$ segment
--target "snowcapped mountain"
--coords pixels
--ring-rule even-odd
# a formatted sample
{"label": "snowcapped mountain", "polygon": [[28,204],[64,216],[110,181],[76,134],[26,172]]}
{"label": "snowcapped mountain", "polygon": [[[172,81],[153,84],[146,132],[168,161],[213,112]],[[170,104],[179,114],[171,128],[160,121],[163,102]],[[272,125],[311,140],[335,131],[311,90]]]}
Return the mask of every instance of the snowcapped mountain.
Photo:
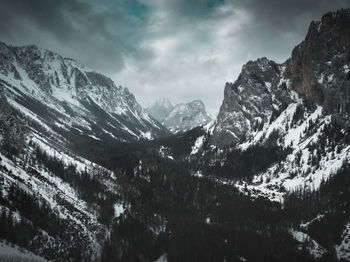
{"label": "snowcapped mountain", "polygon": [[154,102],[149,106],[147,108],[148,113],[155,119],[161,123],[166,119],[174,108],[174,106],[170,100],[166,98],[161,98]]}
{"label": "snowcapped mountain", "polygon": [[204,103],[200,100],[195,100],[188,103],[179,103],[174,106],[169,99],[164,98],[156,101],[147,108],[147,110],[151,116],[157,120],[170,130],[172,133],[185,132],[198,126],[204,125],[208,123],[211,119],[209,115],[207,114]]}
{"label": "snowcapped mountain", "polygon": [[112,139],[122,141],[131,141],[154,138],[168,134],[167,130],[149,116],[147,112],[139,105],[134,96],[126,87],[116,86],[111,79],[84,66],[71,59],[64,58],[56,53],[33,46],[13,47],[0,42],[0,86],[5,89],[5,94],[11,104],[42,125],[47,126],[59,132],[77,132],[82,135],[89,136],[95,139]]}
{"label": "snowcapped mountain", "polygon": [[[200,152],[198,145],[202,145],[204,140],[208,140],[212,148],[226,149],[231,150],[235,148],[243,152],[258,146],[268,147],[274,145],[284,150],[286,154],[276,164],[272,165],[263,172],[256,173],[251,186],[255,193],[260,192],[277,200],[287,191],[291,191],[300,186],[307,187],[312,190],[319,188],[321,181],[332,176],[350,159],[349,130],[350,99],[348,92],[350,85],[350,11],[343,9],[333,13],[328,13],[323,16],[321,21],[312,22],[306,37],[304,41],[294,48],[291,58],[282,64],[278,64],[266,58],[262,58],[249,62],[243,66],[242,71],[235,83],[226,83],[223,102],[216,120],[204,128],[206,135],[197,139],[195,153]],[[276,192],[276,187],[284,190]]]}
{"label": "snowcapped mountain", "polygon": [[347,92],[350,79],[349,56],[350,29],[345,25],[349,24],[349,10],[341,10],[334,13],[328,13],[322,17],[321,21],[312,22],[306,37],[302,43],[295,47],[290,58],[284,64],[278,64],[273,61],[263,58],[249,62],[243,66],[242,71],[235,83],[227,83],[225,87],[224,99],[218,115],[212,143],[222,146],[232,143],[239,143],[244,141],[258,129],[274,120],[290,105],[301,99],[305,100],[304,105],[311,103],[322,107],[326,113],[341,121],[344,125],[348,127],[349,101],[349,96]]}
{"label": "snowcapped mountain", "polygon": [[195,100],[188,103],[183,103],[177,104],[169,114],[163,121],[162,124],[169,129],[172,133],[185,132],[198,126],[204,125],[208,123],[212,119],[208,115],[206,111],[204,103],[200,100]]}

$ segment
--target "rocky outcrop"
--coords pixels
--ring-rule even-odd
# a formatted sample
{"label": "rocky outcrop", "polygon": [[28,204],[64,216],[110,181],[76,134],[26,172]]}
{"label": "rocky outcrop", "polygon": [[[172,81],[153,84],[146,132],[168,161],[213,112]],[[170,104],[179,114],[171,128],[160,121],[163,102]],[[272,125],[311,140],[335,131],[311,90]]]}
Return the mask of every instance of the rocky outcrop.
{"label": "rocky outcrop", "polygon": [[245,140],[246,135],[255,130],[260,128],[262,124],[269,120],[273,115],[277,115],[293,100],[289,93],[285,82],[281,81],[285,65],[280,65],[266,58],[262,58],[255,61],[250,61],[242,67],[242,71],[237,80],[233,83],[226,83],[224,94],[224,99],[217,118],[217,123],[214,130],[212,142],[217,145],[222,146]]}
{"label": "rocky outcrop", "polygon": [[312,22],[310,26],[305,40],[300,44],[294,48],[290,61],[288,61],[288,67],[286,72],[291,81],[291,88],[301,94],[305,95],[308,99],[317,104],[323,106],[327,113],[350,112],[349,74],[350,50],[350,9],[343,9],[336,12],[330,12],[324,15],[321,20]]}

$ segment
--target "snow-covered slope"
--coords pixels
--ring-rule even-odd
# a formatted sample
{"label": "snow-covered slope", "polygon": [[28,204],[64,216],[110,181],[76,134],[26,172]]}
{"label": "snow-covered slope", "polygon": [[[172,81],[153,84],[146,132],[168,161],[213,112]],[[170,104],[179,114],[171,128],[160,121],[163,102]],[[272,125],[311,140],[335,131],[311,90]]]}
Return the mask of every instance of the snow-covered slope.
{"label": "snow-covered slope", "polygon": [[[108,231],[101,219],[100,208],[97,204],[98,199],[103,200],[110,194],[117,194],[116,186],[113,182],[112,172],[100,166],[77,155],[66,147],[61,136],[52,136],[54,131],[47,127],[37,128],[37,119],[29,117],[26,111],[20,111],[12,107],[0,90],[0,222],[1,234],[0,239],[4,237],[8,240],[52,261],[68,261],[73,258],[77,261],[88,258],[93,261],[99,258],[101,251],[101,244]],[[32,255],[13,254],[15,248],[8,259],[28,259]],[[0,243],[0,257],[7,255],[1,254],[2,248]],[[40,261],[35,256],[32,261]],[[113,203],[118,204],[118,200]]]}
{"label": "snow-covered slope", "polygon": [[112,139],[122,141],[131,141],[154,138],[168,134],[167,130],[149,116],[147,112],[139,105],[134,96],[126,87],[116,86],[111,79],[84,66],[71,59],[64,58],[58,54],[32,46],[15,47],[0,43],[0,86],[5,89],[5,93],[10,103],[30,117],[44,126],[48,126],[52,129],[71,132],[72,131],[97,139]]}

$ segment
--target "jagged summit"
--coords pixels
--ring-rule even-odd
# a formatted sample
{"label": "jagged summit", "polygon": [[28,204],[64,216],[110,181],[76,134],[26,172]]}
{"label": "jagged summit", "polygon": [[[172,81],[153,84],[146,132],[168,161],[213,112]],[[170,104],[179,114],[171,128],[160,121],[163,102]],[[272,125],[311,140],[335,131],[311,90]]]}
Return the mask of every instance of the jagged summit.
{"label": "jagged summit", "polygon": [[284,109],[293,99],[288,92],[286,84],[281,81],[285,65],[280,65],[266,58],[261,58],[254,61],[250,61],[242,67],[242,71],[237,80],[233,83],[226,83],[224,93],[224,99],[217,117],[217,124],[214,130],[213,143],[220,145],[226,145],[244,140],[247,134],[258,128],[262,123],[267,121],[274,112],[278,112]]}
{"label": "jagged summit", "polygon": [[114,139],[122,141],[132,141],[153,138],[168,134],[167,130],[149,116],[147,112],[138,104],[135,97],[126,87],[118,86],[111,79],[80,64],[74,60],[65,58],[53,52],[33,46],[13,47],[0,43],[0,81],[11,103],[18,108],[29,110],[27,114],[45,124],[66,130],[76,129],[80,133],[98,139]]}

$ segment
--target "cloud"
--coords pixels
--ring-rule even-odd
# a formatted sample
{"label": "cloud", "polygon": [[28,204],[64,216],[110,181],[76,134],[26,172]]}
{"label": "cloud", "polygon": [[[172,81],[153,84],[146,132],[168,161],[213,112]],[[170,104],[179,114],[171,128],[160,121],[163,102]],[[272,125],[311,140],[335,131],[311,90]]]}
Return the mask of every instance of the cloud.
{"label": "cloud", "polygon": [[154,55],[148,61],[126,60],[127,67],[114,75],[114,79],[127,84],[138,96],[141,101],[145,105],[156,98],[167,97],[178,102],[187,101],[197,98],[202,99],[211,111],[218,110],[222,100],[225,81],[234,81],[240,72],[242,65],[248,61],[259,57],[266,56],[279,62],[285,61],[289,56],[293,47],[303,40],[311,20],[319,19],[323,13],[342,7],[350,6],[347,1],[304,0],[288,1],[265,0],[199,1],[175,1],[145,0],[144,4],[152,10],[152,18],[144,29],[149,33],[142,46],[150,51]]}
{"label": "cloud", "polygon": [[0,40],[17,45],[34,43],[40,46],[60,53],[65,56],[74,58],[90,67],[108,74],[119,84],[129,87],[144,105],[153,100],[162,97],[168,97],[176,102],[184,102],[199,98],[203,100],[211,111],[218,110],[223,98],[223,89],[226,81],[234,81],[238,75],[243,64],[252,59],[265,56],[280,62],[288,58],[293,47],[304,38],[311,20],[318,19],[324,12],[350,6],[349,0],[232,0],[104,0],[97,1],[73,0],[49,1],[45,0],[0,0]]}
{"label": "cloud", "polygon": [[0,32],[1,40],[11,43],[20,45],[33,43],[45,48],[53,50],[67,56],[75,58],[81,62],[103,71],[111,73],[119,70],[124,67],[124,56],[132,56],[141,58],[148,55],[141,52],[144,50],[137,48],[141,38],[137,37],[142,27],[142,17],[137,16],[129,12],[127,6],[116,3],[112,5],[102,5],[103,1],[59,0],[61,1],[31,0],[22,1],[16,0],[0,0]]}

